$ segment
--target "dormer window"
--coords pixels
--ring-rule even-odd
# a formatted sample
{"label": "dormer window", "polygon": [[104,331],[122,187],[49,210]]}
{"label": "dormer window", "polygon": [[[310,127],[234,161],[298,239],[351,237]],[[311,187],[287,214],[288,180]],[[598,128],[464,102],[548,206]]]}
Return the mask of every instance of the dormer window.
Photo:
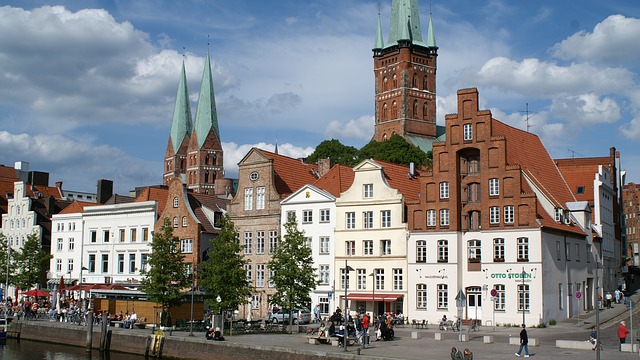
{"label": "dormer window", "polygon": [[585,190],[585,187],[583,186],[578,186],[577,189],[576,194],[584,194]]}

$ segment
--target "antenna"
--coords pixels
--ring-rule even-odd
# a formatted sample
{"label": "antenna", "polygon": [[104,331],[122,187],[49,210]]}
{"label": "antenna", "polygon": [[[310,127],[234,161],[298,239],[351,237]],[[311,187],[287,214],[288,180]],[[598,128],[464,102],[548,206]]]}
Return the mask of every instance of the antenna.
{"label": "antenna", "polygon": [[576,154],[582,157],[586,157],[585,156],[571,149],[568,149],[568,151],[572,153],[572,158],[576,158],[575,157]]}
{"label": "antenna", "polygon": [[537,115],[536,113],[530,116],[529,108],[528,103],[526,103],[525,110],[520,112],[526,114],[526,120],[525,118],[526,126],[526,131],[529,132],[530,128],[534,126],[530,124],[530,119]]}

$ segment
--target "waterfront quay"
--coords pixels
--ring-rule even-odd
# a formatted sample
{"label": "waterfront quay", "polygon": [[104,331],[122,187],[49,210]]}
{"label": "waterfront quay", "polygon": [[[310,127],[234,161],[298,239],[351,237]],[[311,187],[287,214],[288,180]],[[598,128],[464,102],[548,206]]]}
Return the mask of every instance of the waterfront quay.
{"label": "waterfront quay", "polygon": [[[238,359],[314,359],[326,358],[341,359],[448,359],[451,347],[468,348],[474,353],[474,359],[512,358],[519,347],[510,344],[509,338],[518,338],[520,327],[480,327],[479,331],[468,332],[465,327],[462,332],[470,337],[468,342],[458,342],[458,333],[437,330],[437,324],[429,324],[427,329],[415,329],[408,325],[396,328],[396,338],[392,341],[373,341],[367,346],[351,346],[346,350],[326,344],[319,345],[309,344],[305,328],[310,328],[318,325],[312,324],[307,327],[300,326],[302,332],[289,334],[265,333],[227,335],[225,342],[215,342],[206,340],[203,332],[195,332],[193,336],[189,336],[189,331],[166,331],[162,358],[189,359]],[[557,340],[587,341],[590,327],[595,324],[595,312],[590,312],[578,319],[572,319],[544,328],[528,328],[529,337],[536,340],[539,345],[529,347],[531,357],[538,359],[555,359],[560,356],[567,360],[596,358],[596,351],[559,348],[555,346]],[[73,346],[86,346],[86,328],[71,324],[41,320],[30,321],[18,321],[12,324],[13,330],[19,330],[21,339],[67,344]],[[626,320],[629,327],[629,309],[623,303],[600,312],[602,349],[600,359],[638,359],[639,353],[618,352],[617,326],[620,320]],[[121,352],[144,355],[146,341],[152,334],[152,329],[128,329],[109,327],[112,333],[110,344],[111,353]],[[640,320],[636,310],[633,317],[633,339],[637,339]],[[98,351],[99,328],[94,328],[94,351]],[[493,336],[493,343],[484,343],[485,336]],[[441,334],[443,340],[436,340],[436,333]]]}

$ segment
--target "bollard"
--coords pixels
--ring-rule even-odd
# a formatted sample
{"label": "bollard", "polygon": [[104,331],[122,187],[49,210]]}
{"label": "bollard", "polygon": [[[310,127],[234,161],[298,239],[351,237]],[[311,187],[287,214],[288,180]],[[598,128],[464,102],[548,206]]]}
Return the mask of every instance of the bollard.
{"label": "bollard", "polygon": [[92,345],[93,325],[93,312],[88,312],[87,318],[86,323],[87,321],[87,326],[86,347],[86,352],[90,353],[91,351]]}

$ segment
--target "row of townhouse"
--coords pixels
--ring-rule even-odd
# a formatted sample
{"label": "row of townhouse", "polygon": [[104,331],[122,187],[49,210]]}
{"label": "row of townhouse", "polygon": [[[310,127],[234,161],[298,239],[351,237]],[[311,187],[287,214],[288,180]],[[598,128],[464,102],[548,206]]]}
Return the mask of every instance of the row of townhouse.
{"label": "row of townhouse", "polygon": [[[229,213],[237,228],[248,260],[247,275],[255,290],[251,302],[251,317],[266,317],[272,305],[269,297],[274,291],[266,265],[286,221],[293,216],[307,236],[318,278],[318,286],[310,295],[312,307],[318,306],[323,317],[345,306],[351,311],[403,313],[409,318],[435,322],[444,315],[479,319],[486,324],[520,323],[535,324],[566,318],[594,308],[598,294],[624,285],[620,271],[620,238],[615,236],[619,188],[622,181],[618,153],[588,162],[601,163],[571,181],[568,172],[572,165],[551,158],[537,136],[514,128],[492,118],[490,111],[478,109],[478,93],[475,88],[458,91],[458,113],[446,116],[446,140],[433,144],[433,169],[429,172],[369,159],[352,168],[337,165],[331,168],[323,161],[317,166],[255,148],[239,163],[238,193],[231,202]],[[457,308],[456,297],[464,295],[464,307]],[[591,193],[583,197],[575,196],[578,191]]]}

